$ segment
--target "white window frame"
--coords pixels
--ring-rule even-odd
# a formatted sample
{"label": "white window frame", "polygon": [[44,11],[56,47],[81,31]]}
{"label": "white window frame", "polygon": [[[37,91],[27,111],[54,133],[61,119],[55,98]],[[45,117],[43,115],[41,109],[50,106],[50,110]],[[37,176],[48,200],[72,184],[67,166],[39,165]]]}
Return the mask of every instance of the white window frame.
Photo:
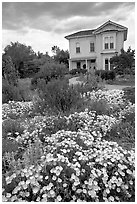
{"label": "white window frame", "polygon": [[[80,43],[78,42],[76,42],[76,54],[80,53]],[[79,52],[77,52],[77,48],[79,48]]]}
{"label": "white window frame", "polygon": [[[116,33],[111,33],[113,34],[107,33],[109,34],[104,34],[103,37],[103,50],[112,50],[116,49]],[[105,38],[108,37],[108,49],[105,49]],[[113,38],[113,48],[110,48],[110,40],[112,36]]]}
{"label": "white window frame", "polygon": [[[91,41],[90,44],[90,51],[91,53],[95,52],[95,42]],[[91,44],[94,44],[94,51],[91,51]]]}

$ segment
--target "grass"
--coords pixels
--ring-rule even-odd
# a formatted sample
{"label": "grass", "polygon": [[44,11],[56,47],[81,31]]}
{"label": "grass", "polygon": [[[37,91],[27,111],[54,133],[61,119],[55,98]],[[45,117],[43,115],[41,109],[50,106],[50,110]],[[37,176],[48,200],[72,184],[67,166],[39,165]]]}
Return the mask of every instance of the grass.
{"label": "grass", "polygon": [[129,76],[131,75],[127,75],[123,76],[117,76],[115,80],[113,81],[111,80],[107,81],[108,84],[113,85],[130,86],[135,86],[135,76],[133,75]]}

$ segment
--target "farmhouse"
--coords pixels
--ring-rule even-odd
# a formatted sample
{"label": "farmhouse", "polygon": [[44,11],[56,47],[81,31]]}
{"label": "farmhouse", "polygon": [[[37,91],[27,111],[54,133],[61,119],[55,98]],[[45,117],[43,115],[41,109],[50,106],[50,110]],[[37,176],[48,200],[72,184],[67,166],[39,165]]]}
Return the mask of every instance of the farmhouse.
{"label": "farmhouse", "polygon": [[128,28],[116,23],[109,20],[107,22],[95,29],[89,30],[83,30],[69,35],[65,37],[69,42],[70,59],[69,60],[69,69],[81,69],[85,68],[89,70],[96,69],[110,70],[112,69],[112,65],[110,62],[110,58],[115,55],[120,53],[120,49],[124,48],[124,41],[126,41]]}

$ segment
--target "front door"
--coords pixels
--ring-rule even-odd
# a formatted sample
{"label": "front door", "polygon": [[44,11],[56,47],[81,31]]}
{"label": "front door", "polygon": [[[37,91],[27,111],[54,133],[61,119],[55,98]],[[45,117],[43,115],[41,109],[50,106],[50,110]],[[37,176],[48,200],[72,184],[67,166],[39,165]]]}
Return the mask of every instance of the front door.
{"label": "front door", "polygon": [[94,59],[91,60],[90,69],[91,71],[95,70],[96,66],[96,60]]}
{"label": "front door", "polygon": [[77,62],[77,69],[80,69],[81,67],[81,62]]}

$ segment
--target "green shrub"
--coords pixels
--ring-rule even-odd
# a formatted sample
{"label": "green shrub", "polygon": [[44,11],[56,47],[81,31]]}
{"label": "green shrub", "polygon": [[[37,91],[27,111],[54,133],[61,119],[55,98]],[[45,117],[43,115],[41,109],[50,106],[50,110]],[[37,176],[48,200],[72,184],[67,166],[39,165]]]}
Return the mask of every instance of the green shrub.
{"label": "green shrub", "polygon": [[73,69],[69,71],[69,74],[74,75],[82,73],[82,74],[86,74],[87,73],[87,69]]}
{"label": "green shrub", "polygon": [[114,80],[116,76],[115,71],[113,70],[107,70],[109,71],[105,70],[96,70],[95,73],[95,75],[100,76],[103,81],[103,79],[108,80]]}
{"label": "green shrub", "polygon": [[8,136],[11,137],[16,138],[17,136],[22,134],[24,130],[24,127],[20,124],[21,123],[16,121],[16,120],[11,119],[7,119],[3,121],[2,126],[2,136],[3,138],[7,138]]}
{"label": "green shrub", "polygon": [[40,83],[37,85],[39,90],[39,96],[41,100],[41,102],[39,99],[40,104],[39,104],[42,108],[43,111],[43,108],[49,111],[58,113],[61,112],[68,112],[73,110],[77,110],[81,108],[82,107],[84,102],[82,98],[81,97],[80,92],[73,86],[69,86],[68,81],[64,80],[53,80],[51,81],[47,84],[46,85],[44,80],[38,82]]}
{"label": "green shrub", "polygon": [[96,101],[98,100],[94,101],[91,101],[93,100],[89,101],[88,107],[89,111],[96,111],[97,115],[111,115],[111,109],[108,104],[106,100],[104,99],[99,99],[101,100]]}
{"label": "green shrub", "polygon": [[135,87],[127,87],[129,88],[125,88],[124,91],[124,98],[125,98],[131,102],[133,104],[135,104]]}
{"label": "green shrub", "polygon": [[54,79],[63,78],[64,78],[65,74],[69,73],[68,72],[66,66],[63,64],[55,63],[51,62],[53,63],[46,63],[42,66],[41,67],[39,72],[35,75],[31,81],[31,83],[32,87],[36,88],[37,86],[38,80],[44,79],[47,84],[50,80]]}
{"label": "green shrub", "polygon": [[7,103],[9,101],[22,101],[24,100],[23,97],[21,90],[16,86],[15,86],[11,84],[7,84],[9,83],[5,80],[3,80],[2,83],[2,103]]}

